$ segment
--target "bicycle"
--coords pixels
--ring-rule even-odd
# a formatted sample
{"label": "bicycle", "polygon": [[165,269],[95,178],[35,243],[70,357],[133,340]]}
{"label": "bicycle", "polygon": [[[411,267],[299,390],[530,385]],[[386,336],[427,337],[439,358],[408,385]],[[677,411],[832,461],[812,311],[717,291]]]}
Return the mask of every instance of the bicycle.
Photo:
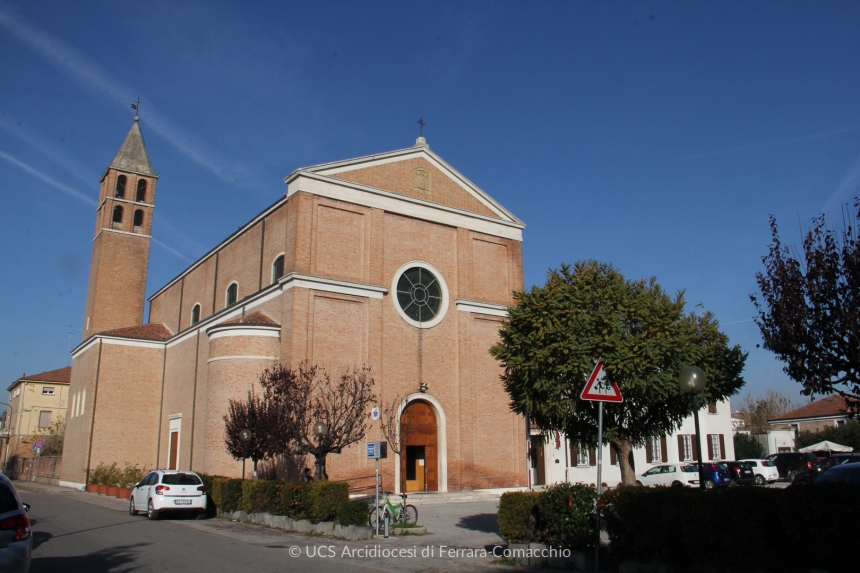
{"label": "bicycle", "polygon": [[388,496],[385,498],[380,506],[372,508],[369,513],[369,522],[370,526],[376,528],[377,518],[381,527],[387,513],[391,524],[402,523],[417,524],[417,510],[415,506],[406,504],[407,493],[399,494],[403,501],[397,504],[393,504]]}

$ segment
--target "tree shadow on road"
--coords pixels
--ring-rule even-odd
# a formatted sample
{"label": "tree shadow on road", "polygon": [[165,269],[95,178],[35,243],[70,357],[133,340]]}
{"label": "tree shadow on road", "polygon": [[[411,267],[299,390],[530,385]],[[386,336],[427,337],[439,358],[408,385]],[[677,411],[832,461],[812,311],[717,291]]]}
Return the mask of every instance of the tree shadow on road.
{"label": "tree shadow on road", "polygon": [[87,555],[54,557],[34,557],[31,562],[30,573],[55,573],[59,571],[66,573],[128,573],[138,568],[137,559],[137,552],[149,543],[140,543],[101,550]]}
{"label": "tree shadow on road", "polygon": [[484,513],[461,517],[456,526],[460,528],[465,529],[490,533],[500,534],[500,530],[498,522],[497,514],[493,513]]}

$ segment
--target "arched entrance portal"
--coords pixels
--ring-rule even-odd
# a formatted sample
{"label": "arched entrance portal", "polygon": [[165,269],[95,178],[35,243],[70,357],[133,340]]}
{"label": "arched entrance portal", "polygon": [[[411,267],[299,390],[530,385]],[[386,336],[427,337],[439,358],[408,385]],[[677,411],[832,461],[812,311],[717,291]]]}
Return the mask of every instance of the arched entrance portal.
{"label": "arched entrance portal", "polygon": [[403,441],[403,449],[401,453],[401,479],[406,491],[438,491],[439,487],[438,454],[438,429],[436,416],[433,408],[429,403],[422,400],[416,400],[409,403],[403,411],[401,417],[401,434]]}

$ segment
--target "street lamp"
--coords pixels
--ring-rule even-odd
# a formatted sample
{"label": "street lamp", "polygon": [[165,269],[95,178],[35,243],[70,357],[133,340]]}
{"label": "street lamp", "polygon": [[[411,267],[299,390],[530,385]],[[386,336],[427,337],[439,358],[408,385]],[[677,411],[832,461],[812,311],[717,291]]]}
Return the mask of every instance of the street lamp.
{"label": "street lamp", "polygon": [[706,386],[707,380],[705,372],[696,366],[687,366],[681,372],[679,376],[679,384],[682,391],[687,394],[692,394],[694,410],[695,430],[697,455],[699,478],[699,485],[700,489],[704,489],[703,468],[698,411],[699,411],[698,394],[702,392]]}
{"label": "street lamp", "polygon": [[[312,429],[313,434],[317,437],[317,447],[319,452],[320,443],[323,437],[327,435],[329,429],[327,424],[323,422],[317,422],[313,424]],[[323,480],[323,477],[326,476],[324,469],[320,463],[320,458],[318,454],[316,457],[316,465],[317,471],[316,480]]]}
{"label": "street lamp", "polygon": [[242,475],[242,480],[246,479],[245,478],[245,462],[248,456],[247,452],[250,440],[252,439],[253,435],[252,431],[246,428],[239,431],[239,438],[242,443],[243,458]]}

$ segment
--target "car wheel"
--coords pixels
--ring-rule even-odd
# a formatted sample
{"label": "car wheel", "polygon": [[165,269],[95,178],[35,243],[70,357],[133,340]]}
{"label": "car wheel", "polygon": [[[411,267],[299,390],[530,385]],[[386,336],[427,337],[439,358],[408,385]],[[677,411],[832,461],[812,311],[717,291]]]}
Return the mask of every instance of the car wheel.
{"label": "car wheel", "polygon": [[636,483],[637,486],[643,486],[642,482],[637,480]]}
{"label": "car wheel", "polygon": [[135,516],[139,514],[135,507],[134,498],[132,494],[129,498],[129,514],[133,516]]}
{"label": "car wheel", "polygon": [[799,480],[797,481],[792,483],[792,485],[810,485],[810,482],[806,480]]}
{"label": "car wheel", "polygon": [[672,482],[671,486],[672,485],[674,487],[682,487],[683,485],[681,482],[676,480],[677,481]]}
{"label": "car wheel", "polygon": [[147,516],[149,520],[156,520],[160,517],[159,516],[157,509],[156,511],[153,505],[152,500],[149,500],[148,507]]}
{"label": "car wheel", "polygon": [[800,472],[797,470],[790,470],[787,476],[789,481],[793,481],[794,477],[798,475]]}
{"label": "car wheel", "polygon": [[704,485],[705,489],[712,489],[716,486],[715,482],[711,479],[707,479],[704,481]]}
{"label": "car wheel", "polygon": [[758,473],[755,477],[755,484],[761,486],[761,485],[765,485],[766,482],[763,476],[759,474]]}

